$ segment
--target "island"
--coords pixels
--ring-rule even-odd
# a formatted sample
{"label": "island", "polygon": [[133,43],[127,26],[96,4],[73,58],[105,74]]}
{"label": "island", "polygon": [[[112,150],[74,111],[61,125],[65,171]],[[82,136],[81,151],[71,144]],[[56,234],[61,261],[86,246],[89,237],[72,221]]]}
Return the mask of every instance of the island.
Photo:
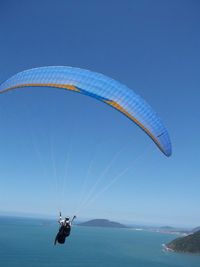
{"label": "island", "polygon": [[120,223],[112,221],[110,221],[106,219],[95,219],[85,222],[77,224],[80,226],[97,227],[102,227],[119,228],[128,228],[128,227]]}
{"label": "island", "polygon": [[183,252],[196,253],[200,253],[200,230],[192,234],[188,235],[184,237],[178,238],[167,244],[166,247],[169,250],[177,252]]}

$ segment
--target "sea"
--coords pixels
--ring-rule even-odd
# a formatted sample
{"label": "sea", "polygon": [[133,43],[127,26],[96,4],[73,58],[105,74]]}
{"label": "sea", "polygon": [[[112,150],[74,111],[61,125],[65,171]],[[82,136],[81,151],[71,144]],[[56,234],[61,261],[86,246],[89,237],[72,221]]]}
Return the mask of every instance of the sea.
{"label": "sea", "polygon": [[52,221],[39,219],[16,218],[8,217],[0,217],[0,267],[60,267],[64,266],[77,267],[132,267],[200,267],[200,255],[193,255],[181,253],[169,252],[164,249],[163,244],[167,243],[177,237],[175,235],[152,232],[144,231],[138,231],[130,229],[120,229],[73,226],[71,234],[64,245],[58,245],[54,246],[53,242],[58,229],[58,225]]}

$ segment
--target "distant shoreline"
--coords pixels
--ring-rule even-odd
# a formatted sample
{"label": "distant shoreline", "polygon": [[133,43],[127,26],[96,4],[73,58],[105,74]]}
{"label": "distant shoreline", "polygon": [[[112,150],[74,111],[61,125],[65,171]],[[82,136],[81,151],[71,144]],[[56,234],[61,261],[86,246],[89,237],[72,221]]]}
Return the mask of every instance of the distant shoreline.
{"label": "distant shoreline", "polygon": [[[170,230],[166,228],[162,227],[153,226],[139,225],[123,224],[123,226],[122,228],[124,228],[135,231],[143,231],[152,232],[156,233],[173,235],[180,236],[186,236],[192,232],[191,227],[190,229],[176,228],[171,227],[172,229]],[[57,224],[57,217],[43,217],[38,215],[37,217],[35,216],[31,216],[23,214],[16,215],[18,214],[6,214],[0,213],[0,219],[3,218],[1,219],[7,218],[11,220],[13,219],[22,220],[34,220],[45,221],[56,222]],[[85,220],[81,219],[77,219],[77,220],[74,225],[76,225],[80,224],[79,226],[83,223],[85,223]],[[121,228],[122,227],[115,227],[117,228]],[[98,226],[101,227],[101,225]]]}

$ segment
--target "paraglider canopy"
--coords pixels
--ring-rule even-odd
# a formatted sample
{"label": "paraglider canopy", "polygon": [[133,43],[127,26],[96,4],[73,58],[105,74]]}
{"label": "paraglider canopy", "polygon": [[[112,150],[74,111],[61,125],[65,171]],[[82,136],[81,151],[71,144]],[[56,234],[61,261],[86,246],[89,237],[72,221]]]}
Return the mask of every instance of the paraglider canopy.
{"label": "paraglider canopy", "polygon": [[45,86],[59,88],[69,90],[93,97],[113,107],[122,113],[141,128],[154,142],[163,153],[168,157],[171,155],[172,151],[170,139],[168,132],[161,120],[156,113],[145,100],[135,93],[135,92],[119,82],[102,74],[83,69],[63,66],[51,66],[47,67],[43,67],[27,70],[16,74],[0,85],[0,94],[17,88],[39,86]]}

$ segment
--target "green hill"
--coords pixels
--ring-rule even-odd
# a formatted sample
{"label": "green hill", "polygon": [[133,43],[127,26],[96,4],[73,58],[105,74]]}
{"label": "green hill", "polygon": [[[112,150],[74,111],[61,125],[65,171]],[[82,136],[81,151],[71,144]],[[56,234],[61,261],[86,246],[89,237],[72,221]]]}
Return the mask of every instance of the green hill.
{"label": "green hill", "polygon": [[165,246],[168,248],[174,250],[172,251],[181,252],[199,253],[200,253],[200,231],[198,231],[190,235],[180,238],[178,238],[174,240]]}
{"label": "green hill", "polygon": [[99,227],[104,227],[119,228],[126,228],[128,227],[124,225],[117,222],[110,221],[105,219],[93,219],[95,220],[91,220],[83,223],[78,224],[81,226]]}

